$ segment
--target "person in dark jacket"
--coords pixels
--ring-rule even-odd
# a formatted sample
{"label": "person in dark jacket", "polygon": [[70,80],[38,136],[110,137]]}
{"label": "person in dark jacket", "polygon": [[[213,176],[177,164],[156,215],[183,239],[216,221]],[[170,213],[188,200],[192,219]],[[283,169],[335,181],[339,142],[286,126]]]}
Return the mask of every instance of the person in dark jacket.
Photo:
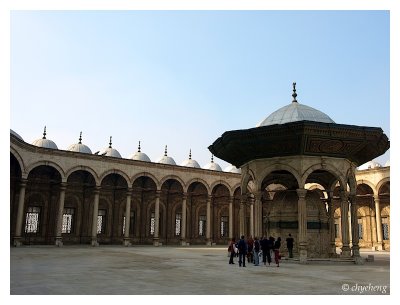
{"label": "person in dark jacket", "polygon": [[279,263],[280,255],[279,251],[281,244],[281,239],[279,236],[278,238],[275,242],[273,247],[274,251],[275,261],[277,265],[277,267],[279,267]]}
{"label": "person in dark jacket", "polygon": [[247,267],[245,265],[246,260],[247,248],[247,243],[245,240],[243,235],[242,234],[241,238],[238,243],[239,257],[239,267],[241,267],[243,262],[243,267]]}
{"label": "person in dark jacket", "polygon": [[293,252],[294,240],[290,233],[289,234],[287,240],[286,238],[287,247],[289,254],[289,258],[293,258]]}
{"label": "person in dark jacket", "polygon": [[260,242],[257,237],[255,237],[254,242],[253,254],[254,262],[254,266],[259,266],[259,258],[260,246]]}
{"label": "person in dark jacket", "polygon": [[262,250],[263,262],[265,266],[268,259],[268,264],[272,263],[271,262],[271,255],[270,253],[271,249],[272,249],[270,240],[265,236],[264,236],[261,242],[261,248]]}

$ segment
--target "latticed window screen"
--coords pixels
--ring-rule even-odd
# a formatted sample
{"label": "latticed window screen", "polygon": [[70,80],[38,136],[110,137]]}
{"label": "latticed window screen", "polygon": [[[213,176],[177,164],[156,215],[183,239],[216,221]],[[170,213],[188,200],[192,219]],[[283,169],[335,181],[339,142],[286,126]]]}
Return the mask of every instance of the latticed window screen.
{"label": "latticed window screen", "polygon": [[155,229],[155,213],[151,213],[150,229],[150,235],[154,235]]}
{"label": "latticed window screen", "polygon": [[106,225],[106,210],[102,209],[99,209],[98,211],[97,228],[97,234],[103,234],[105,233]]}
{"label": "latticed window screen", "polygon": [[75,209],[73,208],[64,208],[62,224],[62,233],[67,234],[69,234],[73,232],[74,219]]}
{"label": "latticed window screen", "polygon": [[[135,217],[135,213],[136,212],[132,211],[130,213],[130,229],[129,227],[130,234],[134,234]],[[125,226],[126,218],[124,214],[123,218],[122,235],[126,234],[125,233]]]}
{"label": "latticed window screen", "polygon": [[358,218],[358,231],[359,239],[362,240],[363,238],[363,229],[362,218]]}
{"label": "latticed window screen", "polygon": [[201,215],[199,217],[199,236],[203,236],[205,235],[206,223],[206,216],[202,215]]}
{"label": "latticed window screen", "polygon": [[29,206],[27,210],[26,215],[25,232],[28,233],[38,233],[39,231],[39,221],[40,211],[40,207],[33,207]]}
{"label": "latticed window screen", "polygon": [[182,214],[178,213],[177,212],[175,219],[175,234],[176,236],[180,236],[181,234],[181,226]]}
{"label": "latticed window screen", "polygon": [[335,218],[335,224],[334,222],[335,230],[335,238],[340,238],[340,229],[339,222],[339,218]]}
{"label": "latticed window screen", "polygon": [[389,218],[385,217],[381,219],[382,227],[382,232],[383,240],[389,240],[389,230],[388,219]]}
{"label": "latticed window screen", "polygon": [[221,219],[221,237],[226,237],[228,234],[228,217],[226,216],[222,216]]}

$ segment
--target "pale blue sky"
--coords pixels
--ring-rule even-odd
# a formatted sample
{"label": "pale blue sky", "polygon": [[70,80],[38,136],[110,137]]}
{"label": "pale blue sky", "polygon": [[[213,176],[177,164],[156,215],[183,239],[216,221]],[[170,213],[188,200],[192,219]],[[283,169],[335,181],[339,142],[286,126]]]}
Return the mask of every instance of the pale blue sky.
{"label": "pale blue sky", "polygon": [[[226,130],[252,128],[271,113],[291,102],[292,82],[297,81],[298,101],[326,113],[337,123],[381,127],[390,139],[389,104],[389,11],[12,11],[11,16],[11,127],[29,143],[42,136],[43,126],[47,125],[47,137],[63,149],[78,141],[79,131],[83,131],[83,142],[95,152],[108,146],[109,136],[113,135],[113,146],[126,158],[137,150],[138,140],[142,141],[142,150],[154,161],[163,155],[164,145],[168,144],[168,154],[179,164],[187,158],[190,147],[194,158],[202,166],[209,162],[211,155],[207,147]],[[383,164],[389,159],[389,152],[376,160]],[[221,160],[214,159],[224,168],[229,164]]]}

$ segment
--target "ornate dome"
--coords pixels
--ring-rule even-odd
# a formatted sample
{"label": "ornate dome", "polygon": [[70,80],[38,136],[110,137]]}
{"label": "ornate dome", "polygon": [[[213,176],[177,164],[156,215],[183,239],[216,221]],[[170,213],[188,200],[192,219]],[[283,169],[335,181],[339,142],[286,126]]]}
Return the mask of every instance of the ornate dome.
{"label": "ornate dome", "polygon": [[98,153],[100,155],[107,156],[111,157],[122,158],[120,154],[117,150],[112,148],[112,138],[110,135],[110,138],[109,147],[104,149]]}
{"label": "ornate dome", "polygon": [[11,134],[23,141],[24,141],[22,137],[17,133],[11,129],[10,130],[10,134]]}
{"label": "ornate dome", "polygon": [[240,174],[241,173],[241,169],[236,167],[237,166],[232,165],[228,165],[230,166],[226,167],[224,171],[227,172],[236,173]]}
{"label": "ornate dome", "polygon": [[271,114],[265,119],[259,123],[256,127],[267,126],[277,124],[283,124],[291,122],[300,121],[311,121],[327,123],[335,123],[329,116],[322,112],[313,108],[299,103],[296,99],[297,96],[295,87],[297,83],[293,83],[293,99],[292,103],[279,109]]}
{"label": "ornate dome", "polygon": [[205,169],[217,171],[222,171],[222,168],[216,163],[214,163],[213,158],[213,154],[211,157],[211,162],[205,165],[204,168]]}
{"label": "ornate dome", "polygon": [[382,165],[377,162],[373,161],[370,161],[362,165],[357,168],[359,170],[364,170],[376,168],[382,167]]}
{"label": "ornate dome", "polygon": [[79,142],[75,144],[70,145],[67,150],[77,152],[83,153],[92,154],[92,152],[89,147],[83,144],[82,143],[82,132],[80,132]]}
{"label": "ornate dome", "polygon": [[181,166],[189,167],[194,168],[201,168],[197,161],[191,159],[191,150],[190,148],[189,159],[186,160],[181,163]]}
{"label": "ornate dome", "polygon": [[53,149],[58,149],[57,145],[51,140],[47,139],[46,138],[46,125],[44,128],[43,137],[32,142],[32,146],[33,145],[40,147],[48,148]]}
{"label": "ornate dome", "polygon": [[131,155],[129,158],[130,159],[142,161],[151,162],[150,158],[144,153],[141,152],[141,149],[140,142],[139,140],[138,151]]}
{"label": "ornate dome", "polygon": [[176,163],[172,157],[168,157],[167,154],[167,144],[165,147],[165,151],[164,156],[163,156],[156,161],[158,163],[173,165],[176,165]]}

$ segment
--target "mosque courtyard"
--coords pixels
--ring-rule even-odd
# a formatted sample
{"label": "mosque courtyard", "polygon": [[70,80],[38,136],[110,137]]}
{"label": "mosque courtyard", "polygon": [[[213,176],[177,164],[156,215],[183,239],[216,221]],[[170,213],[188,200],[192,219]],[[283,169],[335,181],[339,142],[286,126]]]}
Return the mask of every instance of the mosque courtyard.
{"label": "mosque courtyard", "polygon": [[111,246],[90,247],[86,246],[65,246],[60,248],[52,246],[25,246],[10,249],[10,295],[188,295],[261,295],[274,294],[278,295],[331,294],[335,295],[352,294],[390,294],[390,253],[361,251],[361,256],[365,259],[370,255],[374,255],[374,261],[367,261],[362,265],[346,262],[319,260],[304,265],[294,261],[282,260],[279,268],[273,263],[269,266],[255,266],[248,262],[245,268],[239,268],[237,258],[235,258],[235,265],[229,265],[226,247],[211,247],[135,246],[131,247]]}

